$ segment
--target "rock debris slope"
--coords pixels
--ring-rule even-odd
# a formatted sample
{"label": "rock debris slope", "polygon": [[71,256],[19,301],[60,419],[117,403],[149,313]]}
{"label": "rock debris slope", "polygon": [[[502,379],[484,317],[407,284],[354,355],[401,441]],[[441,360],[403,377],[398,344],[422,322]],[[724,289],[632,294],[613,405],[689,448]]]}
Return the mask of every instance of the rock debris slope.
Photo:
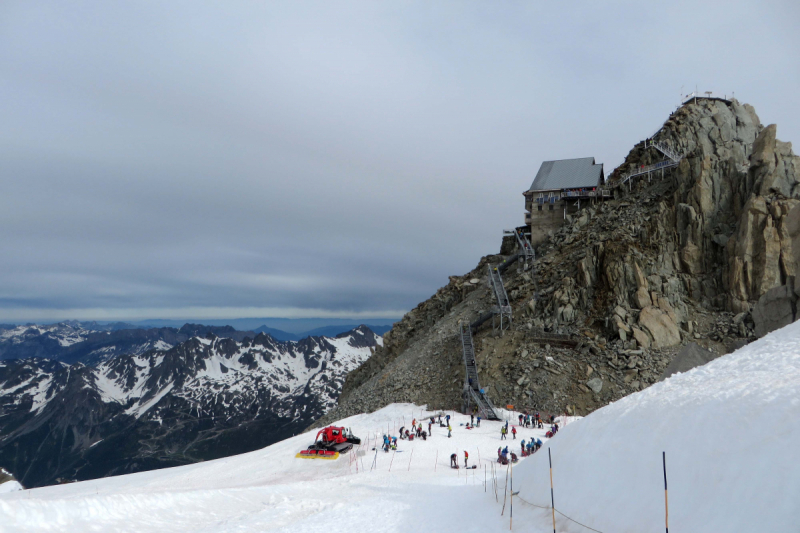
{"label": "rock debris slope", "polygon": [[153,350],[140,355],[118,356],[96,366],[74,365],[43,359],[0,361],[0,464],[14,473],[25,486],[38,486],[64,479],[86,479],[189,463],[257,449],[300,431],[336,404],[346,374],[366,360],[382,339],[363,326],[335,338],[310,337],[298,342],[279,342],[264,334],[238,342],[209,334],[206,338],[195,337],[166,351]]}
{"label": "rock debris slope", "polygon": [[[683,156],[678,167],[621,183],[629,173],[664,159],[661,153],[642,140],[608,178],[615,195],[612,200],[589,207],[567,221],[538,248],[534,270],[524,271],[518,264],[503,274],[513,309],[514,326],[499,337],[487,322],[474,336],[480,379],[495,404],[583,414],[656,382],[683,344],[692,342],[721,355],[796,319],[795,279],[800,243],[793,244],[800,230],[800,160],[787,144],[776,139],[776,125],[762,126],[753,107],[735,100],[697,99],[676,109],[653,138]],[[486,264],[498,264],[515,252],[515,242],[506,238],[499,255],[485,256],[469,274],[451,277],[449,284],[411,311],[384,336],[385,345],[347,378],[338,408],[318,423],[404,401],[451,409],[460,406],[464,372],[457,326],[460,320],[471,321],[495,305],[486,283]]]}

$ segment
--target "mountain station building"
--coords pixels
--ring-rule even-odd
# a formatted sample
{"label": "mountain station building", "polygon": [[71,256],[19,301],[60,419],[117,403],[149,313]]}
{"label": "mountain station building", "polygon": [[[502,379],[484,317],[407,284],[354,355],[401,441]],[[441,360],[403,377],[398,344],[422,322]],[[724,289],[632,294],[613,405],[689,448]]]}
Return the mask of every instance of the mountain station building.
{"label": "mountain station building", "polygon": [[529,190],[524,192],[525,202],[525,225],[530,227],[531,243],[535,245],[542,242],[547,238],[548,232],[556,230],[562,226],[567,217],[596,201],[610,195],[609,191],[601,189],[605,182],[603,164],[596,164],[593,156],[584,158],[570,159],[543,162]]}

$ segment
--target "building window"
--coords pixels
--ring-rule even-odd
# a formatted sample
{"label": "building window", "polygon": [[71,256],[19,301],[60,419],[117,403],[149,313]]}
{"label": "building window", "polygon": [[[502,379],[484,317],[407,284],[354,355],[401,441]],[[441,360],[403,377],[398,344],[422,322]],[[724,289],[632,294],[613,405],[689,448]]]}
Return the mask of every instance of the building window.
{"label": "building window", "polygon": [[550,211],[553,211],[554,210],[554,206],[551,202],[551,204],[548,205],[550,206],[548,206]]}
{"label": "building window", "polygon": [[542,211],[542,206],[541,204],[537,206],[538,211]]}

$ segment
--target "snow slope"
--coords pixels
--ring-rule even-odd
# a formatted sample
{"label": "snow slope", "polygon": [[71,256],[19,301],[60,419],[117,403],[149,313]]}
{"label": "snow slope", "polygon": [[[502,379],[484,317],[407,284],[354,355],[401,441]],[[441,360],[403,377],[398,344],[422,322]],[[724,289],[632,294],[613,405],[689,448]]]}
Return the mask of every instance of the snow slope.
{"label": "snow slope", "polygon": [[[484,469],[469,471],[449,469],[449,454],[457,452],[463,465],[463,448],[469,449],[471,463],[478,463],[479,456],[489,473],[499,442],[500,422],[482,423],[482,427],[471,431],[459,425],[469,418],[456,414],[452,438],[448,440],[446,428],[434,427],[432,439],[400,442],[399,453],[377,453],[371,449],[387,427],[393,432],[419,414],[422,408],[407,404],[394,404],[372,414],[355,416],[343,421],[360,437],[371,440],[360,447],[366,454],[350,453],[335,461],[296,459],[295,454],[313,441],[314,433],[302,434],[255,452],[199,464],[32,490],[0,497],[0,531],[36,531],[173,532],[340,531],[370,531],[380,526],[384,531],[405,531],[421,521],[428,527],[448,530],[453,526],[472,531],[504,531],[509,526],[499,519],[500,505],[483,490]],[[523,435],[533,435],[535,430],[520,430]]]}
{"label": "snow slope", "polygon": [[[669,493],[669,518],[672,531],[714,532],[729,531],[800,531],[800,357],[800,322],[796,322],[731,354],[683,374],[679,374],[602,409],[560,432],[551,443],[556,508],[578,521],[604,532],[664,532],[664,498],[662,452],[666,452]],[[521,499],[546,507],[550,502],[547,446],[515,471],[515,487],[519,486]],[[543,519],[550,520],[550,511],[540,510]]]}
{"label": "snow slope", "polygon": [[15,481],[7,481],[7,482],[0,484],[0,494],[18,491],[23,490],[22,486],[19,482]]}
{"label": "snow slope", "polygon": [[[800,517],[800,467],[795,445],[800,437],[800,322],[707,365],[673,377],[565,426],[540,452],[514,466],[514,529],[535,532],[552,530],[550,510],[533,506],[549,506],[548,448],[552,446],[556,509],[604,533],[664,531],[662,451],[666,451],[670,488],[670,518],[673,531],[749,531],[796,532]],[[505,471],[499,470],[499,494],[494,494],[491,476],[499,440],[499,422],[483,422],[480,429],[468,430],[461,425],[468,417],[455,415],[453,438],[448,439],[444,428],[435,427],[431,440],[400,443],[399,453],[373,452],[373,440],[420,415],[420,407],[397,403],[374,413],[357,415],[342,422],[371,443],[337,461],[294,459],[294,454],[312,441],[313,434],[306,433],[251,453],[194,465],[0,495],[0,531],[217,532],[289,531],[302,533],[359,531],[406,532],[418,529],[494,532],[509,531],[510,502],[501,518]],[[462,464],[464,448],[482,469],[468,472],[448,468],[449,454],[457,453]],[[589,531],[557,514],[558,532]],[[541,435],[541,430],[521,429],[520,438]]]}

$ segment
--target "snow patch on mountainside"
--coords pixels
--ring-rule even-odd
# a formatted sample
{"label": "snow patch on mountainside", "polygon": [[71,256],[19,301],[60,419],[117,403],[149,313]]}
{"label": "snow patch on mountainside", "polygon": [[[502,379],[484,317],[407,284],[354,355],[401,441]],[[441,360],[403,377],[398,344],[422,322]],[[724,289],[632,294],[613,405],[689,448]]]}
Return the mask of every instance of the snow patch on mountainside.
{"label": "snow patch on mountainside", "polygon": [[15,492],[23,490],[22,486],[19,482],[15,481],[7,481],[7,482],[0,484],[0,494],[7,493]]}
{"label": "snow patch on mountainside", "polygon": [[162,390],[156,393],[153,398],[150,399],[143,403],[138,403],[132,407],[126,410],[126,414],[134,416],[138,418],[144,413],[154,406],[173,389],[174,385],[175,384],[171,383]]}
{"label": "snow patch on mountainside", "polygon": [[162,351],[166,351],[172,348],[174,346],[162,340],[158,340],[157,342],[153,344],[153,349],[154,349]]}

